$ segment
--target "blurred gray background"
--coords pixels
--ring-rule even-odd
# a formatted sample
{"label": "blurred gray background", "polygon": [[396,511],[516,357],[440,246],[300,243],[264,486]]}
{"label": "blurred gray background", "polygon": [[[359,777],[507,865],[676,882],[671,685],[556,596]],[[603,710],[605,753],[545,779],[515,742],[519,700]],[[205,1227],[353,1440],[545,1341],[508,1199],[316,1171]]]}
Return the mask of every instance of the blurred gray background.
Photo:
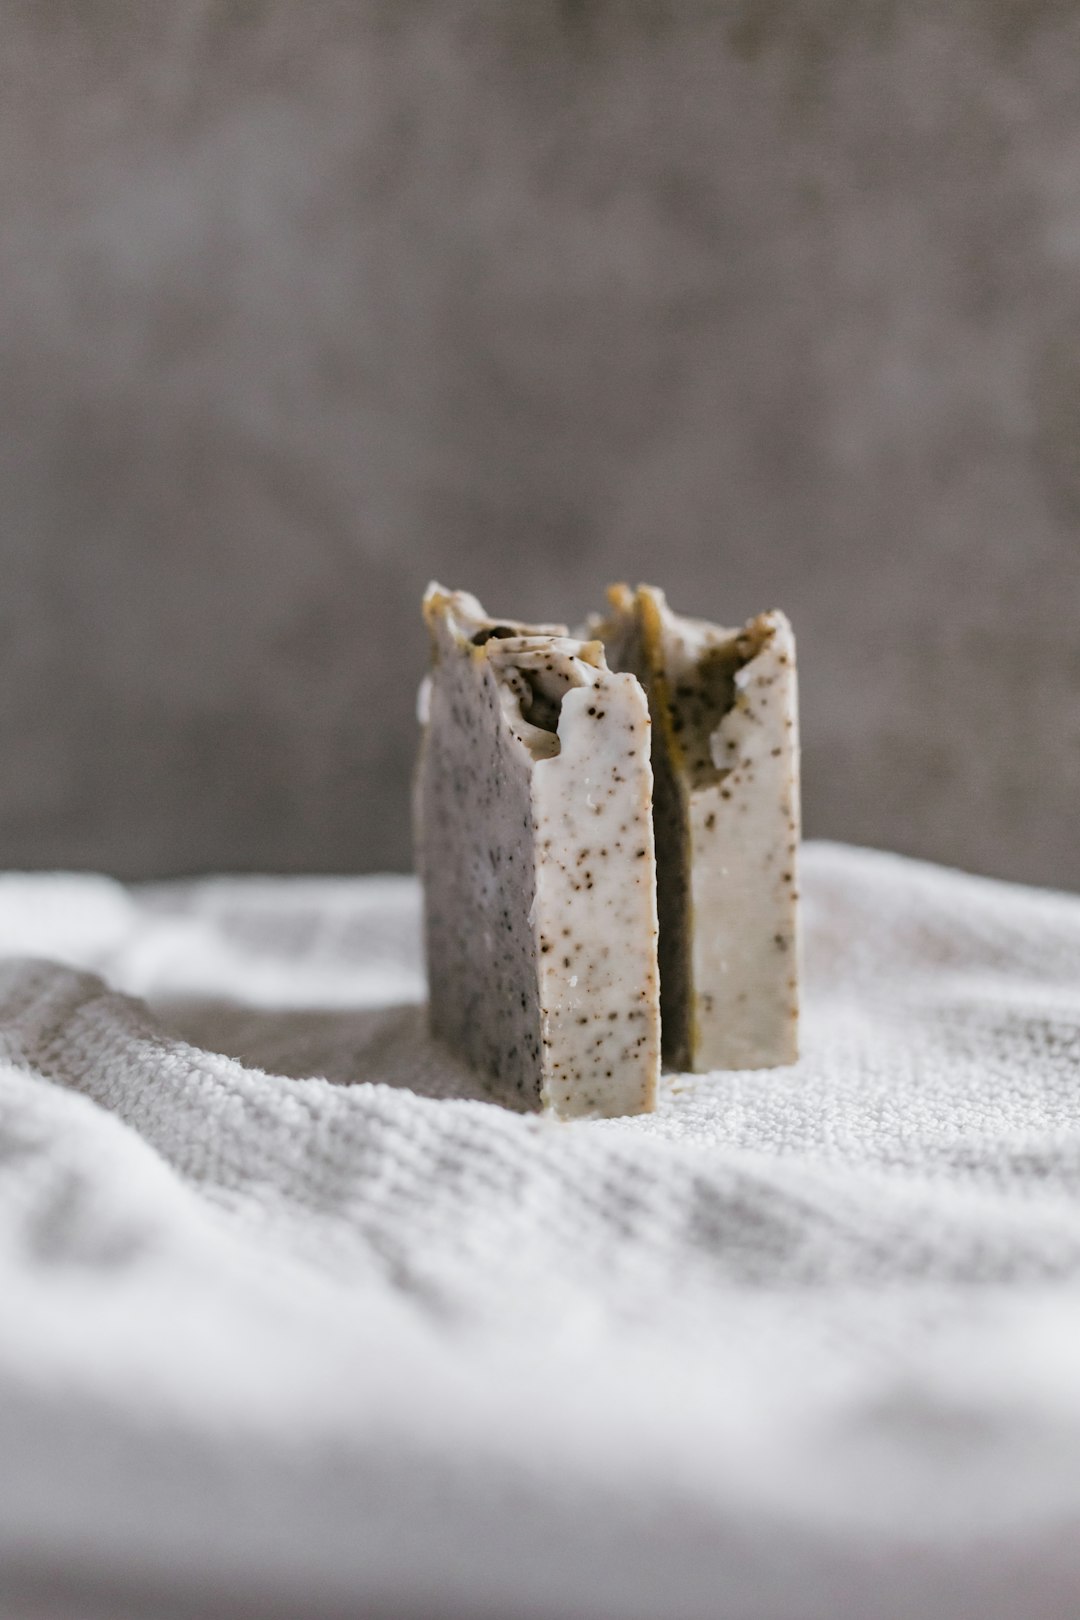
{"label": "blurred gray background", "polygon": [[406,866],[415,687],[426,653],[416,603],[429,576],[473,589],[500,613],[576,619],[613,576],[662,582],[676,606],[730,621],[779,604],[801,637],[807,830],[1040,882],[1080,887],[1080,7],[1026,0],[348,0],[0,0],[0,865],[90,866],[138,876],[216,869],[364,869]]}

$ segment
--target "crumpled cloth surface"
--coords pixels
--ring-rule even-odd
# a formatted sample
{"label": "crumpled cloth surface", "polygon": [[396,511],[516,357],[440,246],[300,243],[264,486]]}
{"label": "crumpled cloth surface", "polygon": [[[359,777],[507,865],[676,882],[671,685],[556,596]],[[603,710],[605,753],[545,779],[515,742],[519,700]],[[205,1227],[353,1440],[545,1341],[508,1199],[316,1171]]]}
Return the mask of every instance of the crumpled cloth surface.
{"label": "crumpled cloth surface", "polygon": [[100,877],[14,874],[0,879],[0,1609],[7,1616],[357,1616],[537,1620],[892,1620],[1075,1620],[1080,1611],[1080,899],[1008,886],[873,852],[817,844],[804,851],[807,997],[803,1059],[787,1071],[667,1077],[653,1118],[565,1124],[506,1111],[425,1036],[416,890],[411,879],[218,879],[129,890]]}

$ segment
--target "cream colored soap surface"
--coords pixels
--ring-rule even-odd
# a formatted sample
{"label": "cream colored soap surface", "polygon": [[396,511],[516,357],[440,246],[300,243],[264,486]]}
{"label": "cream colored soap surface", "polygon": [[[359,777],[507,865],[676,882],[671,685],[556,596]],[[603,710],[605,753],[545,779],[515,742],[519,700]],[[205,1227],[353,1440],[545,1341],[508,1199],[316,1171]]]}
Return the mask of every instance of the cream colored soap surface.
{"label": "cream colored soap surface", "polygon": [[433,1033],[525,1106],[540,1106],[565,1117],[635,1113],[655,1106],[660,1047],[655,872],[651,804],[650,719],[645,694],[633,675],[610,672],[599,643],[570,638],[560,626],[531,626],[487,617],[473,597],[430,588],[424,611],[432,635],[433,665],[427,688],[415,803],[417,861],[424,888],[430,1019]]}

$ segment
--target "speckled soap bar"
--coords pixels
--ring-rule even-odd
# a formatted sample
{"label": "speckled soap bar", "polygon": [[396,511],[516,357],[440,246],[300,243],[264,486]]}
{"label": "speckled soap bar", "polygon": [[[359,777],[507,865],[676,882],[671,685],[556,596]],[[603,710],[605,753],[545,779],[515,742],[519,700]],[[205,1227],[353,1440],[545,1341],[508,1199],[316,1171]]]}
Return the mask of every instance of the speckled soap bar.
{"label": "speckled soap bar", "polygon": [[635,673],[647,690],[653,721],[653,756],[664,1052],[673,1066],[697,1070],[768,1067],[793,1062],[798,1054],[799,986],[798,848],[800,819],[798,722],[795,648],[790,623],[781,612],[766,612],[735,631],[676,615],[656,588],[619,586],[609,590],[610,616],[592,620],[589,629],[603,639],[612,668]]}
{"label": "speckled soap bar", "polygon": [[423,881],[430,1016],[433,1033],[522,1102],[566,1117],[635,1114],[654,1108],[660,1057],[657,923],[649,711],[645,693],[633,673],[611,673],[599,642],[572,639],[562,626],[534,626],[488,617],[474,597],[432,585],[424,598],[424,614],[432,639],[433,665],[421,696],[422,740],[414,800],[418,867]]}

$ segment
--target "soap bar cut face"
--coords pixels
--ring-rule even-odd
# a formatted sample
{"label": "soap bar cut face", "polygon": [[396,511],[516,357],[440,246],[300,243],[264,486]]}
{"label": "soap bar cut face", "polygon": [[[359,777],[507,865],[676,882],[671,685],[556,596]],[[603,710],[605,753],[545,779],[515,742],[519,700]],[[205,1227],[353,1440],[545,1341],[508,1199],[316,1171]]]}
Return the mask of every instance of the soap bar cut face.
{"label": "soap bar cut face", "polygon": [[609,671],[600,642],[574,639],[563,628],[490,619],[473,596],[432,585],[423,600],[434,660],[421,698],[422,739],[415,794],[416,854],[424,891],[430,1018],[433,1033],[520,1103],[567,1117],[634,1114],[654,1109],[660,1062],[658,946],[649,705],[635,675]]}
{"label": "soap bar cut face", "polygon": [[770,1067],[796,1061],[798,1050],[800,952],[797,867],[800,821],[798,716],[794,635],[781,612],[764,613],[739,629],[725,629],[674,613],[656,588],[619,586],[609,589],[610,616],[590,620],[590,630],[603,640],[612,668],[633,672],[646,688],[653,719],[653,756],[664,1055],[677,1068],[697,1070]]}

